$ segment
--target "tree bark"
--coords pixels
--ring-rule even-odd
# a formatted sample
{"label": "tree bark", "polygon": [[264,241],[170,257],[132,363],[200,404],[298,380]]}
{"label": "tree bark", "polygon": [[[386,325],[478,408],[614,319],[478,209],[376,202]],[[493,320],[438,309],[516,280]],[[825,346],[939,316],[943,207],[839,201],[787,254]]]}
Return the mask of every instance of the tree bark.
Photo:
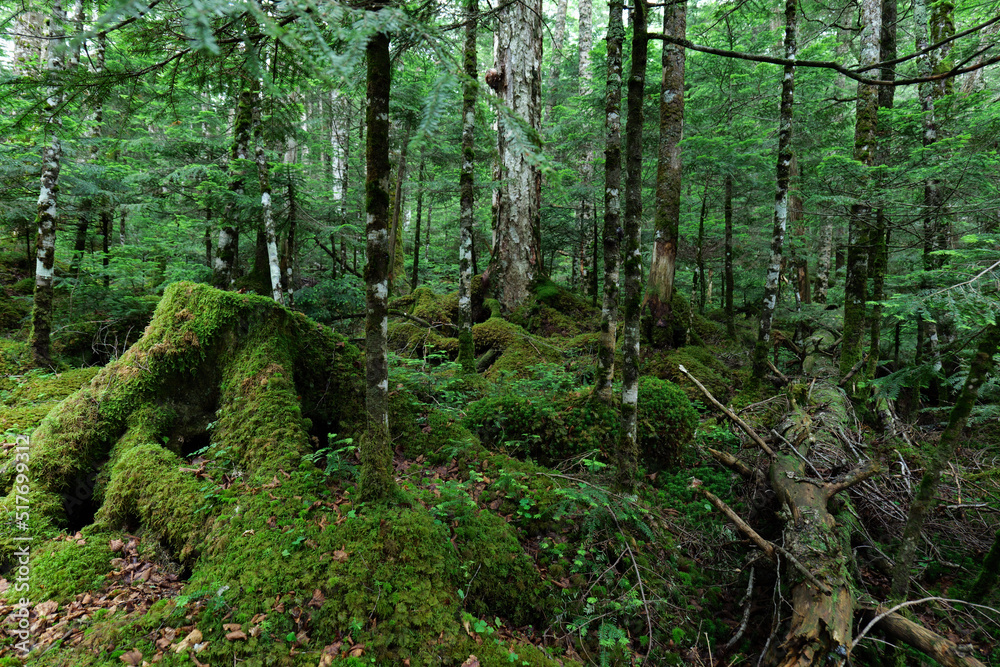
{"label": "tree bark", "polygon": [[552,43],[553,51],[547,86],[549,90],[544,117],[547,122],[551,122],[555,100],[554,87],[559,78],[559,71],[565,34],[568,0],[558,0],[557,4],[554,27],[552,33]]}
{"label": "tree bark", "polygon": [[491,83],[500,98],[503,108],[498,119],[498,188],[494,194],[494,231],[492,256],[488,272],[490,289],[506,311],[513,311],[530,297],[529,285],[542,268],[540,252],[540,199],[541,173],[530,156],[540,150],[539,130],[540,120],[540,70],[542,54],[541,0],[529,0],[505,6],[494,39],[494,50],[496,79]]}
{"label": "tree bark", "polygon": [[390,260],[388,230],[391,169],[389,159],[389,103],[391,83],[391,66],[388,34],[378,33],[370,38],[366,48],[367,64],[366,225],[367,246],[365,272],[366,294],[366,333],[365,340],[367,429],[360,446],[362,497],[371,500],[387,499],[395,489],[392,473],[392,449],[389,433],[388,408],[388,368],[387,351],[389,275]]}
{"label": "tree bark", "polygon": [[249,160],[249,146],[252,122],[253,92],[248,89],[239,93],[229,169],[229,184],[230,198],[224,209],[219,232],[219,238],[213,268],[215,285],[222,289],[230,289],[238,276],[239,220],[237,210],[237,200],[244,195],[246,161]]}
{"label": "tree bark", "polygon": [[617,454],[617,480],[620,487],[627,489],[634,488],[638,464],[637,420],[638,380],[640,348],[640,327],[642,287],[642,265],[640,232],[642,212],[642,144],[643,104],[648,47],[647,28],[647,6],[645,0],[636,0],[631,18],[633,36],[632,41],[632,62],[628,84],[625,150],[626,172],[623,250],[624,278],[624,296],[622,304],[623,348],[621,431]]}
{"label": "tree bark", "polygon": [[[870,203],[860,199],[850,207],[847,272],[845,288],[844,331],[840,362],[841,375],[845,375],[861,360],[866,320],[867,286],[872,223]],[[874,163],[877,141],[876,131],[878,111],[877,87],[859,82],[857,94],[854,159],[866,167],[871,167]],[[863,0],[861,15],[861,44],[860,67],[871,66],[878,62],[880,49],[879,45],[881,29],[881,0]],[[859,189],[863,189],[866,177],[859,184]],[[854,381],[862,379],[865,374],[859,374]],[[859,197],[864,197],[863,192],[859,192]]]}
{"label": "tree bark", "polygon": [[[888,263],[888,240],[889,228],[884,207],[880,205],[876,211],[869,262],[871,267],[872,287],[871,301],[873,302],[870,325],[869,361],[867,372],[868,377],[874,377],[881,355],[882,303]],[[895,60],[897,53],[896,26],[897,22],[897,0],[882,0],[882,20],[880,38],[880,61],[885,62]],[[887,121],[877,125],[876,164],[886,166],[890,165],[889,144],[892,131]],[[893,109],[895,87],[883,86],[878,89],[878,108],[883,109]],[[890,66],[881,68],[881,79],[895,80],[895,70]],[[880,405],[879,412],[890,418],[883,398],[875,398]]]}
{"label": "tree bark", "polygon": [[284,305],[284,300],[282,290],[282,275],[276,239],[274,215],[271,198],[271,189],[269,169],[265,151],[261,113],[261,104],[260,85],[256,82],[252,117],[253,121],[253,129],[252,133],[255,141],[255,158],[261,195],[262,225],[265,239],[269,280],[273,299],[278,303]]}
{"label": "tree bark", "polygon": [[[589,137],[584,137],[583,154],[580,176],[580,184],[584,194],[579,204],[580,252],[579,258],[581,290],[585,295],[593,282],[590,273],[590,260],[587,256],[587,237],[592,226],[593,210],[591,189],[592,189],[594,149]],[[584,99],[592,93],[591,53],[592,45],[592,0],[579,0],[579,65],[578,69],[579,95]],[[584,104],[582,111],[589,116],[589,105]]]}
{"label": "tree bark", "polygon": [[424,189],[425,169],[425,160],[422,155],[418,171],[418,175],[416,209],[417,209],[415,222],[411,285],[410,286],[411,292],[417,289],[419,278],[419,269],[421,242],[421,229]]}
{"label": "tree bark", "polygon": [[[42,166],[36,219],[37,227],[35,284],[31,321],[30,344],[36,366],[46,367],[51,365],[50,343],[53,309],[53,288],[59,178],[62,157],[60,108],[65,96],[61,88],[54,86],[47,91],[43,121],[47,141],[42,154]],[[65,15],[60,2],[56,0],[53,6],[47,29],[46,72],[50,78],[56,78],[63,69],[62,44],[64,40],[64,27]]]}
{"label": "tree bark", "polygon": [[478,0],[466,0],[466,16],[464,58],[465,79],[463,89],[462,163],[460,175],[459,303],[458,318],[459,355],[458,360],[464,372],[470,374],[475,372],[475,356],[472,327],[473,230],[475,197],[475,110],[478,93],[477,71],[478,67],[476,47]]}
{"label": "tree bark", "polygon": [[940,482],[942,472],[954,457],[964,428],[978,397],[979,389],[993,369],[993,357],[1000,342],[1000,327],[996,322],[988,326],[971,362],[969,373],[962,391],[952,409],[948,424],[933,452],[909,511],[893,573],[891,591],[892,599],[898,601],[906,599],[910,580],[910,571],[915,557],[917,545],[926,518],[935,505],[935,495]]}
{"label": "tree bark", "polygon": [[612,394],[618,314],[619,270],[619,248],[618,239],[620,227],[621,197],[621,115],[622,49],[624,38],[622,19],[623,6],[621,0],[609,0],[609,23],[607,37],[607,58],[605,120],[605,162],[604,211],[602,238],[603,246],[604,278],[598,372],[595,388],[597,398],[607,404],[612,404]]}
{"label": "tree bark", "polygon": [[[783,76],[780,111],[778,155],[776,169],[777,185],[775,197],[771,253],[766,276],[765,289],[753,362],[753,376],[761,380],[767,372],[767,356],[770,346],[772,325],[777,303],[784,237],[787,225],[789,200],[789,186],[794,155],[792,144],[794,85],[794,66],[786,64]],[[796,36],[796,0],[787,0],[785,9],[786,27],[784,43],[785,56],[787,60],[794,61],[797,55]]]}
{"label": "tree bark", "polygon": [[734,300],[733,246],[733,184],[732,175],[727,173],[724,182],[724,220],[725,230],[724,267],[725,317],[728,337],[735,339],[736,335]]}
{"label": "tree bark", "polygon": [[[659,141],[656,188],[656,209],[654,219],[654,244],[643,309],[648,308],[654,331],[664,332],[669,330],[671,318],[671,304],[675,274],[681,201],[682,167],[680,143],[683,135],[685,49],[665,42],[662,53],[662,77],[660,91]],[[686,33],[686,0],[669,4],[664,10],[664,33],[682,39]],[[653,347],[663,348],[672,344],[668,336],[654,334],[650,342]]]}

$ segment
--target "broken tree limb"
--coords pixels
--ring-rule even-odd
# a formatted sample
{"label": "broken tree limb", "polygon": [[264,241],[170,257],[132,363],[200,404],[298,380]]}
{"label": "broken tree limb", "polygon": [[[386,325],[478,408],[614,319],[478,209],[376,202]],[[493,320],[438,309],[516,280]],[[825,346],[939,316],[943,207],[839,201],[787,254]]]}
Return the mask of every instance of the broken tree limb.
{"label": "broken tree limb", "polygon": [[722,513],[738,528],[746,535],[772,560],[776,560],[776,554],[775,545],[762,537],[724,502],[705,488],[699,479],[693,479],[691,486],[695,488],[702,493],[711,504]]}
{"label": "broken tree limb", "polygon": [[719,451],[712,448],[706,448],[710,455],[717,461],[746,478],[751,479],[762,485],[767,483],[766,476],[759,470],[751,467],[733,455],[728,453]]}
{"label": "broken tree limb", "polygon": [[721,411],[738,426],[764,451],[773,458],[774,453],[764,440],[747,424],[738,416],[726,407],[713,396],[709,390],[686,369],[683,365],[679,364],[679,370],[683,373],[693,382],[715,407]]}
{"label": "broken tree limb", "polygon": [[698,479],[692,479],[692,486],[700,491],[712,505],[726,516],[736,526],[764,551],[766,555],[776,562],[778,553],[783,556],[812,584],[827,595],[833,594],[830,588],[818,580],[794,555],[784,548],[763,538],[723,501],[706,489]]}
{"label": "broken tree limb", "polygon": [[970,647],[961,646],[894,612],[859,607],[858,612],[861,621],[868,624],[854,641],[854,646],[862,639],[870,629],[875,628],[881,631],[892,640],[905,643],[926,654],[945,667],[985,667],[983,663],[975,658]]}
{"label": "broken tree limb", "polygon": [[825,487],[827,498],[830,498],[839,492],[857,484],[879,473],[880,467],[877,462],[870,461],[860,467],[852,470],[839,479],[829,483]]}
{"label": "broken tree limb", "polygon": [[870,354],[866,352],[862,357],[837,384],[841,387],[845,387],[850,380],[863,368]]}

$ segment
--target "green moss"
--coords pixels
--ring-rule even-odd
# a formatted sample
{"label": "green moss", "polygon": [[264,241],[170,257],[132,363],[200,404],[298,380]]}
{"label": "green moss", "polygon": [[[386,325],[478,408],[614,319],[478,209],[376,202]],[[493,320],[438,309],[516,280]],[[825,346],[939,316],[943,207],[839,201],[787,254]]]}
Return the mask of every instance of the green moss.
{"label": "green moss", "polygon": [[705,402],[704,396],[685,374],[680,372],[678,367],[682,365],[708,389],[720,401],[727,402],[733,390],[733,380],[727,368],[720,362],[712,351],[704,347],[692,345],[672,350],[657,352],[646,359],[641,370],[643,374],[671,381],[680,386],[692,401]]}
{"label": "green moss", "polygon": [[698,414],[682,390],[671,382],[649,377],[640,377],[637,416],[637,437],[642,458],[661,467],[678,463],[685,447],[691,443],[698,420]]}
{"label": "green moss", "polygon": [[78,594],[90,591],[98,591],[103,584],[106,575],[114,569],[110,562],[114,555],[108,546],[112,535],[89,528],[83,531],[83,545],[72,539],[53,540],[43,543],[31,556],[31,585],[32,597],[38,600],[52,600],[62,603],[70,601]]}
{"label": "green moss", "polygon": [[476,616],[485,617],[499,616],[518,626],[544,624],[545,612],[552,604],[545,604],[545,586],[533,564],[518,541],[515,531],[505,520],[489,511],[481,511],[471,504],[471,511],[451,517],[455,524],[453,533],[458,549],[462,568],[456,585],[463,590],[466,609]]}

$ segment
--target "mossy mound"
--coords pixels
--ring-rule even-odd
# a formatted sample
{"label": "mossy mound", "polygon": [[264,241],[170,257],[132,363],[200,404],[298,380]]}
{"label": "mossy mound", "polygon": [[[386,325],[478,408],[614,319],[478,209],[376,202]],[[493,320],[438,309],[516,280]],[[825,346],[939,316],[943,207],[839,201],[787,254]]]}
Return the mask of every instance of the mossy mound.
{"label": "mossy mound", "polygon": [[[93,367],[65,371],[60,373],[50,373],[40,370],[31,370],[12,378],[9,374],[4,378],[1,386],[6,390],[0,403],[0,431],[29,434],[38,426],[44,417],[64,399],[90,381],[100,369]],[[14,357],[7,368],[23,370],[30,361],[27,345],[14,343],[4,346]]]}
{"label": "mossy mound", "polygon": [[[265,298],[224,292],[183,282],[168,289],[141,341],[48,414],[31,439],[31,517],[26,531],[34,537],[35,555],[52,566],[35,565],[33,583],[53,599],[66,600],[85,587],[97,588],[111,568],[107,537],[137,530],[191,574],[182,594],[138,618],[125,608],[89,620],[88,639],[79,646],[27,657],[27,664],[108,665],[127,649],[172,660],[181,656],[154,643],[161,627],[196,626],[207,644],[197,658],[206,664],[316,665],[323,650],[347,637],[362,644],[365,664],[460,664],[477,649],[478,631],[464,628],[462,607],[524,622],[542,619],[551,595],[509,524],[487,509],[470,507],[452,516],[430,487],[412,488],[413,507],[360,506],[352,479],[333,482],[313,463],[311,440],[318,431],[357,436],[363,424],[362,356],[351,344]],[[436,412],[422,425],[403,421],[415,448],[440,450],[442,441],[457,449],[472,436]],[[509,655],[529,656],[531,665],[556,665],[552,658],[510,639],[489,641],[487,664],[508,664]],[[23,530],[12,522],[17,496],[8,484],[0,536],[0,556],[9,564]],[[90,523],[84,545],[65,540],[62,527]],[[222,623],[237,623],[248,632],[246,641],[229,641]],[[38,387],[23,397],[43,398]]]}
{"label": "mossy mound", "polygon": [[510,321],[519,325],[531,333],[546,336],[574,337],[582,333],[594,331],[599,328],[600,311],[579,297],[545,277],[539,277],[534,280],[530,287],[533,297],[510,315]]}
{"label": "mossy mound", "polygon": [[459,347],[458,339],[453,337],[445,337],[434,330],[421,327],[409,321],[392,322],[389,327],[388,338],[388,346],[398,353],[412,357],[423,357],[433,352],[443,352],[453,358],[457,356]]}
{"label": "mossy mound", "polygon": [[491,351],[501,353],[485,372],[485,377],[492,380],[508,375],[523,377],[530,375],[534,366],[540,363],[560,363],[563,357],[561,350],[548,341],[532,335],[519,325],[510,322],[495,314],[484,322],[473,326],[472,331],[476,354],[481,355]]}
{"label": "mossy mound", "polygon": [[[465,425],[479,436],[484,445],[526,455],[546,465],[594,451],[599,452],[609,459],[618,442],[620,419],[617,409],[593,400],[588,393],[530,394],[516,387],[511,390],[487,397],[470,405],[466,414]],[[691,441],[697,421],[697,413],[681,389],[672,383],[654,378],[644,377],[640,379],[637,421],[640,455],[649,464],[660,468],[675,463]]]}
{"label": "mossy mound", "polygon": [[723,402],[727,402],[735,391],[733,375],[719,360],[711,350],[701,346],[691,345],[672,350],[651,353],[644,361],[641,370],[641,374],[671,381],[680,386],[692,401],[704,402],[705,398],[701,392],[678,367],[682,365],[708,389],[718,399]]}

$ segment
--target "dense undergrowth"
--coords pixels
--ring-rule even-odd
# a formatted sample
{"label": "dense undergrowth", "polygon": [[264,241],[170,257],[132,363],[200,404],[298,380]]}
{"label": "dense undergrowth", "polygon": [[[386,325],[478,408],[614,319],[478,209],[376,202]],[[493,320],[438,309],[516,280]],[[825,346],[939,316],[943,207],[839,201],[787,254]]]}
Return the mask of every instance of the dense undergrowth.
{"label": "dense undergrowth", "polygon": [[[770,631],[769,612],[753,614],[741,638],[721,652],[741,624],[741,600],[750,569],[757,572],[757,588],[747,604],[770,611],[774,572],[747,557],[743,537],[689,486],[693,476],[773,540],[778,536],[775,500],[709,460],[705,446],[747,457],[741,438],[705,410],[700,392],[677,370],[681,364],[764,433],[784,411],[784,400],[752,387],[717,322],[694,315],[677,348],[645,358],[639,415],[644,467],[638,495],[621,495],[611,486],[610,463],[617,432],[615,410],[590,399],[595,359],[594,312],[566,291],[544,282],[536,286],[537,300],[508,320],[482,298],[473,333],[482,373],[465,377],[454,359],[455,298],[420,290],[393,305],[412,317],[395,322],[390,337],[396,349],[390,379],[395,472],[406,502],[390,507],[358,503],[358,442],[363,394],[361,352],[345,339],[264,299],[183,283],[170,286],[143,338],[104,368],[61,368],[59,373],[30,370],[24,342],[4,341],[0,417],[8,439],[32,432],[31,511],[33,602],[54,601],[58,607],[32,612],[49,642],[21,658],[8,637],[0,641],[0,664],[111,666],[140,658],[165,664],[326,665],[462,664],[474,655],[482,665],[706,664],[724,654],[729,665],[755,659]],[[960,530],[976,523],[957,520],[936,525],[942,558],[924,568],[922,582],[930,591],[957,594],[976,557]],[[5,446],[0,458],[6,516],[0,527],[0,566],[10,579],[15,550],[13,447]],[[875,502],[857,504],[873,548],[890,549],[899,517],[879,515]],[[996,480],[985,467],[966,478],[965,495],[997,509]],[[869,439],[873,450],[920,461],[921,448]],[[963,615],[946,623],[974,641],[988,641]],[[860,553],[856,566],[877,576],[879,562]],[[16,603],[13,587],[0,592],[0,605]]]}

